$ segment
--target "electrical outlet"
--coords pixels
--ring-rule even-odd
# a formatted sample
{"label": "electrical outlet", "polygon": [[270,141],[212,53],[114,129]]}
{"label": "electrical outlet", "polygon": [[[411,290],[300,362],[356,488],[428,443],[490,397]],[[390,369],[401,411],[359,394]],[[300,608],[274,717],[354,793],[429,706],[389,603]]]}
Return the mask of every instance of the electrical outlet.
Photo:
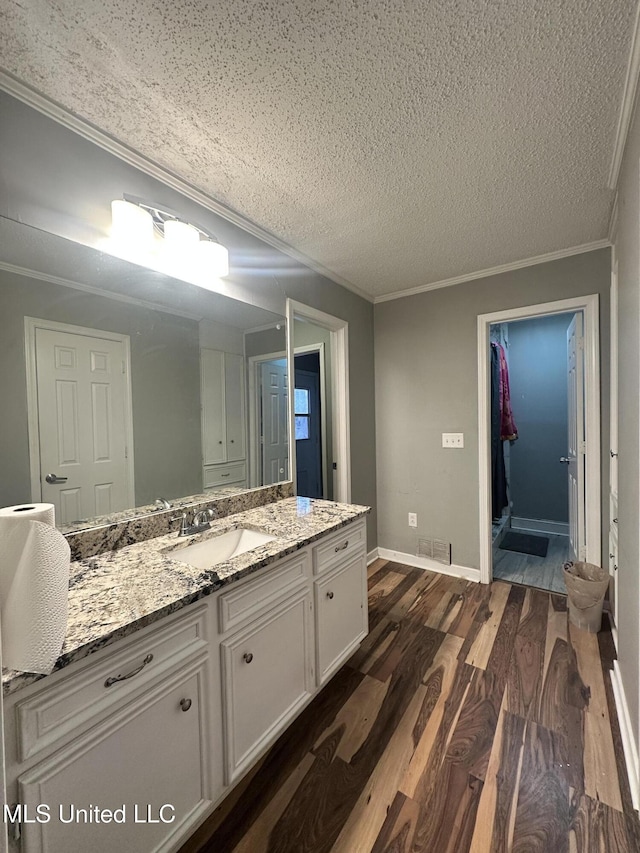
{"label": "electrical outlet", "polygon": [[408,523],[409,527],[417,528],[417,514],[415,513],[408,513]]}
{"label": "electrical outlet", "polygon": [[442,448],[464,448],[464,437],[463,433],[442,433]]}

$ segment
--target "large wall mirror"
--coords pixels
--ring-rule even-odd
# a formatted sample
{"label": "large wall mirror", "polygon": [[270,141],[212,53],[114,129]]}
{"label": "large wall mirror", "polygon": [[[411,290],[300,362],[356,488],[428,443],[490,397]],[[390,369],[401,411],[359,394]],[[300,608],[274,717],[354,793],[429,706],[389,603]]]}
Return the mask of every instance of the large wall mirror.
{"label": "large wall mirror", "polygon": [[214,497],[289,480],[286,321],[282,316],[169,277],[40,230],[0,217],[0,397],[2,404],[0,455],[0,506],[39,501],[55,503],[57,523],[64,529],[81,529],[119,517],[130,517],[161,508],[160,500],[171,502],[202,494]]}

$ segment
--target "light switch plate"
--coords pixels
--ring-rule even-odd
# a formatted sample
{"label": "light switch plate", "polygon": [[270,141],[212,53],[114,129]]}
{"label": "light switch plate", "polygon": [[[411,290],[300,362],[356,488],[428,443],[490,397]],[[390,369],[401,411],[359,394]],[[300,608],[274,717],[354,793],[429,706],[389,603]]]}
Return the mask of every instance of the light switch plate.
{"label": "light switch plate", "polygon": [[442,448],[464,448],[464,437],[463,433],[442,433]]}
{"label": "light switch plate", "polygon": [[409,527],[417,528],[417,514],[415,513],[408,513],[408,523]]}

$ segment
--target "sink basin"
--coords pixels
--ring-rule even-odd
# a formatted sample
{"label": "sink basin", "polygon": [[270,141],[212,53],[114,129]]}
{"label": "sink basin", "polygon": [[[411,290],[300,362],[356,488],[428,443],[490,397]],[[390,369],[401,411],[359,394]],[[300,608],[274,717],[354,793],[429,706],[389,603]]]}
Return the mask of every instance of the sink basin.
{"label": "sink basin", "polygon": [[197,568],[206,569],[272,541],[277,538],[268,534],[246,528],[239,527],[213,537],[170,552],[169,557],[187,563]]}

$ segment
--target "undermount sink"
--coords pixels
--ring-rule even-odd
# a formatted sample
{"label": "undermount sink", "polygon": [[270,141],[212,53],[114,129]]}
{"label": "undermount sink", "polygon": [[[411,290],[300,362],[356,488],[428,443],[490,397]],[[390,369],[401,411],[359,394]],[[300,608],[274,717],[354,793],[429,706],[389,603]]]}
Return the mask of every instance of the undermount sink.
{"label": "undermount sink", "polygon": [[262,532],[242,527],[238,527],[208,539],[172,551],[167,555],[172,558],[189,564],[197,568],[206,569],[244,553],[250,551],[275,539],[276,537]]}

